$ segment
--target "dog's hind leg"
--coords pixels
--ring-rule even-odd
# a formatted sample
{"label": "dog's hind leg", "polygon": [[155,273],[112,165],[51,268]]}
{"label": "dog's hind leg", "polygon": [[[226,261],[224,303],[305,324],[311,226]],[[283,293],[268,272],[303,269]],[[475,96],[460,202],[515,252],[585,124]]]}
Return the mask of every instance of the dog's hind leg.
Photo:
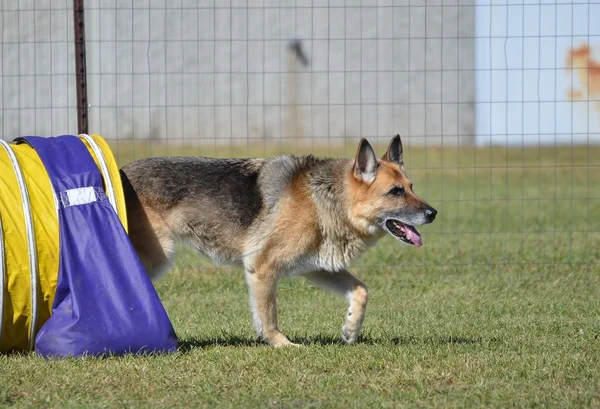
{"label": "dog's hind leg", "polygon": [[128,228],[128,234],[132,244],[150,278],[154,280],[167,271],[170,265],[174,252],[174,246],[173,235],[163,216],[149,205],[144,205],[128,178],[124,171],[120,171],[125,198],[127,212]]}
{"label": "dog's hind leg", "polygon": [[129,237],[140,259],[150,278],[154,280],[160,277],[167,272],[170,267],[172,259],[174,255],[174,242],[172,233],[161,217],[148,210],[143,217],[131,218],[129,224]]}
{"label": "dog's hind leg", "polygon": [[342,338],[345,343],[350,344],[356,341],[360,333],[362,327],[368,300],[368,294],[366,286],[359,280],[346,270],[336,272],[318,271],[305,274],[304,277],[317,286],[342,296],[348,301],[349,305],[342,330]]}

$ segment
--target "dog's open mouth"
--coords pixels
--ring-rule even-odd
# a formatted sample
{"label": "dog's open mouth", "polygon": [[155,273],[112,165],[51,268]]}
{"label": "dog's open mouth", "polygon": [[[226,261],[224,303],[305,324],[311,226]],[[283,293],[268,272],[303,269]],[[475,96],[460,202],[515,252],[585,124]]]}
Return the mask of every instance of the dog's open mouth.
{"label": "dog's open mouth", "polygon": [[422,246],[422,241],[421,236],[414,226],[408,225],[403,223],[398,220],[394,219],[389,219],[385,222],[385,226],[389,233],[403,242],[420,247]]}

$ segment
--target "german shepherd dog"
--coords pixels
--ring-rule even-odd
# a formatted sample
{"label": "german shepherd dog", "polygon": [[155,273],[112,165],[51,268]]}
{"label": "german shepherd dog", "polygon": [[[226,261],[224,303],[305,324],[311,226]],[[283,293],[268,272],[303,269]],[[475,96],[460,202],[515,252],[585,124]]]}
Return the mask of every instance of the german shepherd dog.
{"label": "german shepherd dog", "polygon": [[257,332],[267,343],[276,347],[294,345],[278,328],[276,298],[277,283],[281,277],[303,276],[315,285],[343,296],[349,304],[342,330],[342,340],[349,344],[357,340],[363,323],[368,298],[366,286],[346,270],[350,262],[387,233],[404,243],[420,247],[423,240],[414,226],[430,223],[436,218],[437,211],[413,193],[412,183],[405,173],[400,135],[396,135],[390,142],[386,154],[379,160],[366,139],[361,140],[354,160],[340,159],[320,159],[313,156],[282,156],[264,159],[219,159],[200,157],[158,157],[139,160],[126,165],[122,171],[131,241],[150,277],[156,279],[168,266],[174,252],[174,238],[179,237],[218,263],[243,264],[249,292],[250,304]]}

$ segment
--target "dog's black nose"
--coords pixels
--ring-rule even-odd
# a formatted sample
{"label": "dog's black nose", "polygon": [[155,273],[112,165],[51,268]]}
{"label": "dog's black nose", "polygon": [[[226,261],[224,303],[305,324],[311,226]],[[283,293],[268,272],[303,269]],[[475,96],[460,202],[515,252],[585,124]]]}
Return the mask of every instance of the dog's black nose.
{"label": "dog's black nose", "polygon": [[434,210],[436,209],[429,207],[431,208],[429,208],[425,210],[425,215],[428,221],[431,222],[434,220],[437,214],[437,210]]}

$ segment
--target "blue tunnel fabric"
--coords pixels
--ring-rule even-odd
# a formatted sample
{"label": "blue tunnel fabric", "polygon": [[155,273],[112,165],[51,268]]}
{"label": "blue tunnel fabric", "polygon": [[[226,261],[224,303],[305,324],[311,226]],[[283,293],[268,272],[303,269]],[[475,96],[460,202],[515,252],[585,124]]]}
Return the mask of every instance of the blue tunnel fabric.
{"label": "blue tunnel fabric", "polygon": [[43,357],[57,357],[91,355],[114,355],[130,353],[170,352],[178,348],[176,334],[152,284],[142,266],[115,211],[104,194],[102,177],[94,161],[82,141],[74,135],[47,138],[31,136],[17,139],[34,148],[45,166],[58,200],[60,248],[58,282],[51,316],[38,333],[35,343],[35,351]]}

